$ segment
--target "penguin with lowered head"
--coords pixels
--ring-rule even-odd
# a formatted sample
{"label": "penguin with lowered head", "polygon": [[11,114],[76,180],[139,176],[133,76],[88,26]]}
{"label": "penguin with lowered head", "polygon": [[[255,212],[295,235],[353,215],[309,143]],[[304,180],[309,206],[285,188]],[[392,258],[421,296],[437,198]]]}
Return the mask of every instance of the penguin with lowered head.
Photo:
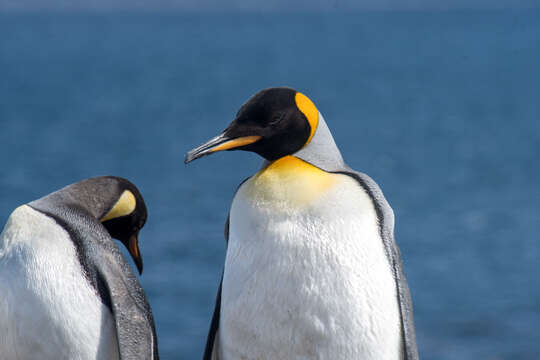
{"label": "penguin with lowered head", "polygon": [[5,360],[38,358],[46,360],[71,359],[85,360],[96,359],[158,359],[157,340],[152,312],[144,292],[131,268],[113,240],[117,239],[125,245],[140,273],[143,265],[138,243],[138,233],[145,224],[147,212],[143,198],[137,188],[129,181],[118,177],[107,176],[88,179],[71,185],[15,209],[9,218],[0,236],[0,358]]}

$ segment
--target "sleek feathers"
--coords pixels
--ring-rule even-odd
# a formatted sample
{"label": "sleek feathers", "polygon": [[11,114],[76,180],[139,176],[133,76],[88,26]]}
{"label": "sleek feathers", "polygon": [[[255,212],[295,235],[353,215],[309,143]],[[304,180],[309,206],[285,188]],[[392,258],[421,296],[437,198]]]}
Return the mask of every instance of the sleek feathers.
{"label": "sleek feathers", "polygon": [[134,185],[124,179],[112,177],[100,177],[79,182],[26,205],[21,206],[12,213],[0,237],[0,341],[0,359],[33,359],[38,354],[41,359],[158,359],[157,343],[152,314],[144,293],[136,277],[112,238],[111,233],[126,245],[138,266],[142,269],[136,236],[146,220],[146,209],[142,197]]}
{"label": "sleek feathers", "polygon": [[[250,179],[239,189],[231,207],[230,230],[221,298],[220,346],[222,359],[295,358],[346,359],[400,359],[401,349],[399,315],[395,286],[377,230],[377,216],[369,198],[348,176],[327,174],[332,184],[323,183],[329,188],[316,190],[325,194],[312,199],[304,193],[297,197],[298,191],[261,191],[262,184]],[[274,186],[289,187],[287,179],[280,178]]]}
{"label": "sleek feathers", "polygon": [[306,96],[290,88],[270,88],[257,93],[241,107],[235,119],[221,134],[186,154],[186,163],[217,151],[239,149],[257,153],[266,159],[260,171],[241,184],[235,195],[226,224],[227,251],[224,271],[203,359],[397,359],[418,360],[410,294],[402,269],[401,257],[393,236],[394,216],[380,189],[368,176],[351,170],[345,163],[321,114]]}

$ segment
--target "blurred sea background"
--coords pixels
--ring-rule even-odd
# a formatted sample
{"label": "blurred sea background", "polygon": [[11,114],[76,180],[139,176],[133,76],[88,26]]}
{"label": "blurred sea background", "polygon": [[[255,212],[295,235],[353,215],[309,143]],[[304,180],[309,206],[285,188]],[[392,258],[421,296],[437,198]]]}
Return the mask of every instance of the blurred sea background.
{"label": "blurred sea background", "polygon": [[239,106],[255,92],[265,87],[287,85],[308,94],[324,115],[349,166],[370,175],[380,185],[396,214],[396,238],[402,250],[406,273],[413,296],[418,343],[422,360],[540,359],[540,165],[540,10],[533,7],[518,9],[367,11],[102,11],[3,11],[0,15],[0,224],[4,224],[13,208],[84,178],[108,174],[126,177],[139,186],[149,209],[149,219],[139,238],[146,269],[140,278],[154,311],[162,359],[201,359],[224,258],[223,226],[234,191],[239,182],[257,170],[261,162],[257,155],[239,152],[218,154],[184,166],[185,152],[220,132],[233,118]]}

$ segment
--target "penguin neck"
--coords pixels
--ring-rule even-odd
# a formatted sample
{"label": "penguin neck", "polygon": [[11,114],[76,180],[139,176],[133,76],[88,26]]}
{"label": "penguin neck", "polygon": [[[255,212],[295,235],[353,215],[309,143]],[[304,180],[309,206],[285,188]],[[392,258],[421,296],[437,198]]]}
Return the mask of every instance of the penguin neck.
{"label": "penguin neck", "polygon": [[106,213],[111,206],[110,201],[104,200],[114,196],[103,196],[104,193],[107,194],[111,192],[106,185],[99,183],[90,183],[91,179],[87,181],[70,185],[37,200],[31,202],[29,205],[34,208],[43,212],[63,218],[67,214],[71,214],[75,212],[80,213],[95,219],[98,223],[101,217]]}
{"label": "penguin neck", "polygon": [[[314,135],[310,142],[292,155],[327,172],[341,171],[347,168],[347,167],[327,125],[321,113],[319,112],[318,126]],[[266,168],[272,162],[265,160],[262,165],[262,168]]]}

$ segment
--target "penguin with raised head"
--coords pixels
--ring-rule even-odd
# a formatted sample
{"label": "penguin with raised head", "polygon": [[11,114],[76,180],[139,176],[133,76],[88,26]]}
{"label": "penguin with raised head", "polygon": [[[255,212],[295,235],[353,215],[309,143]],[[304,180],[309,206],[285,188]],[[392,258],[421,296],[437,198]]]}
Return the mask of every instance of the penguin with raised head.
{"label": "penguin with raised head", "polygon": [[65,360],[116,359],[158,359],[157,341],[152,313],[144,292],[131,268],[112,238],[120,240],[127,248],[140,273],[143,265],[138,243],[138,234],[148,217],[145,203],[137,188],[127,180],[116,177],[96,177],[73,184],[14,210],[0,236],[0,358],[4,360],[21,359]]}
{"label": "penguin with raised head", "polygon": [[205,360],[257,359],[412,360],[418,359],[411,299],[408,286],[403,272],[400,252],[394,240],[394,215],[377,184],[366,175],[352,170],[345,163],[322,116],[311,100],[301,93],[289,88],[270,88],[258,92],[240,108],[233,122],[218,136],[187,153],[185,163],[222,150],[243,150],[257,153],[265,159],[261,170],[241,183],[233,199],[225,231],[227,246],[225,264],[204,356]]}

